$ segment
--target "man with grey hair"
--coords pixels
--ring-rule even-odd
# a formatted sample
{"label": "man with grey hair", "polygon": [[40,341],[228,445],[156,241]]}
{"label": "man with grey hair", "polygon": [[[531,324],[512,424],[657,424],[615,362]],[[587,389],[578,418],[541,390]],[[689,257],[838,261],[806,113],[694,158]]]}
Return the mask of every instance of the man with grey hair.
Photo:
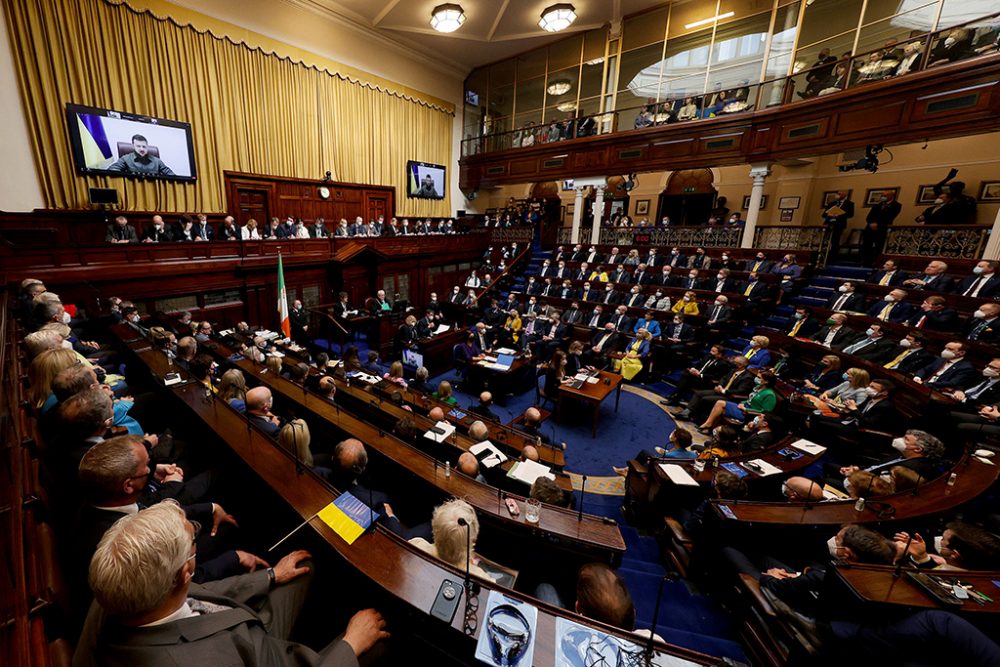
{"label": "man with grey hair", "polygon": [[276,437],[280,428],[278,417],[272,413],[273,399],[269,388],[261,386],[248,390],[246,394],[246,413],[250,422],[256,426],[270,437]]}
{"label": "man with grey hair", "polygon": [[[912,469],[923,483],[940,475],[945,456],[945,445],[938,438],[922,430],[909,429],[903,437],[894,439],[891,445],[898,455],[886,461],[868,467],[863,469],[876,475],[889,471],[896,466]],[[846,478],[861,468],[857,466],[847,466],[840,468],[839,473],[844,479],[839,481],[846,482]]]}
{"label": "man with grey hair", "polygon": [[469,427],[468,432],[470,438],[477,442],[483,441],[489,439],[489,430],[485,423],[480,420],[475,420]]}
{"label": "man with grey hair", "polygon": [[409,543],[463,571],[468,563],[470,574],[492,581],[491,577],[476,563],[474,552],[479,530],[479,522],[474,508],[464,500],[452,499],[435,508],[431,521],[433,543],[421,537],[412,538]]}
{"label": "man with grey hair", "polygon": [[470,452],[466,451],[459,456],[456,467],[458,471],[482,483],[487,483],[487,481],[480,472],[480,465],[475,456]]}
{"label": "man with grey hair", "polygon": [[173,503],[163,503],[122,518],[102,537],[90,565],[89,579],[97,604],[91,608],[73,663],[76,667],[112,664],[164,665],[169,664],[228,664],[357,666],[357,658],[387,636],[381,614],[368,608],[352,616],[343,635],[318,652],[287,640],[305,600],[311,579],[308,552],[300,549],[285,556],[275,566],[204,585],[192,583],[197,561],[194,544],[198,527],[187,520],[182,509]]}

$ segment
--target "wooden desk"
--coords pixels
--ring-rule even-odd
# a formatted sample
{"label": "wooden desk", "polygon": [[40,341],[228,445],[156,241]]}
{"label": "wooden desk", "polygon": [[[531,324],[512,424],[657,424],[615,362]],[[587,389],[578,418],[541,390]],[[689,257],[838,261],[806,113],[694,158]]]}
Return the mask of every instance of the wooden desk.
{"label": "wooden desk", "polygon": [[621,387],[624,378],[619,374],[603,371],[597,371],[598,382],[594,383],[584,382],[580,388],[574,388],[566,384],[560,385],[557,406],[556,420],[560,419],[564,400],[569,399],[579,400],[590,405],[592,409],[592,437],[596,437],[596,431],[599,418],[600,404],[612,393],[616,391],[615,409],[617,413],[620,401]]}
{"label": "wooden desk", "polygon": [[526,374],[533,371],[532,363],[523,352],[517,352],[511,366],[505,370],[500,370],[486,367],[479,363],[470,365],[468,369],[468,381],[472,387],[483,387],[492,392],[495,401],[501,404],[506,404],[506,395],[515,393],[515,390],[521,391],[526,384]]}
{"label": "wooden desk", "polygon": [[453,327],[447,331],[432,337],[420,339],[416,342],[417,351],[423,355],[424,365],[428,370],[431,376],[436,376],[454,367],[452,350],[454,346],[462,342],[468,332],[464,329]]}
{"label": "wooden desk", "polygon": [[961,607],[947,607],[939,603],[908,576],[905,572],[914,570],[913,566],[905,567],[899,576],[895,575],[895,567],[852,563],[848,564],[836,562],[833,570],[841,581],[863,601],[877,603],[902,605],[921,608],[946,609],[963,613],[984,614],[1000,614],[1000,588],[992,582],[1000,580],[1000,572],[941,570],[921,570],[927,574],[943,577],[947,580],[957,579],[992,599],[980,605],[971,599],[964,601]]}
{"label": "wooden desk", "polygon": [[[978,497],[989,489],[1000,474],[1000,467],[980,462],[966,454],[955,467],[936,479],[920,486],[916,491],[900,492],[869,501],[861,512],[855,511],[855,500],[808,502],[769,502],[713,500],[712,504],[721,517],[727,518],[720,507],[724,506],[735,515],[735,521],[771,524],[824,525],[851,523],[878,523],[900,521],[926,516],[948,513],[955,508]],[[954,486],[948,486],[947,481],[952,470],[959,475]]]}

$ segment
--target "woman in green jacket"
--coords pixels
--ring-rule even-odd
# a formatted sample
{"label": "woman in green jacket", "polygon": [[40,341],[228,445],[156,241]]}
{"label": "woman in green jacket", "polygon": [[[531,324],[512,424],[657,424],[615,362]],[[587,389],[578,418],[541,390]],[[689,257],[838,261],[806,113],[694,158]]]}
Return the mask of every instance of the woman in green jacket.
{"label": "woman in green jacket", "polygon": [[718,400],[713,407],[708,417],[698,430],[704,433],[710,432],[723,418],[727,418],[745,422],[755,415],[772,412],[777,404],[777,395],[774,389],[776,378],[770,370],[761,370],[755,380],[756,387],[744,401],[740,403],[724,400]]}

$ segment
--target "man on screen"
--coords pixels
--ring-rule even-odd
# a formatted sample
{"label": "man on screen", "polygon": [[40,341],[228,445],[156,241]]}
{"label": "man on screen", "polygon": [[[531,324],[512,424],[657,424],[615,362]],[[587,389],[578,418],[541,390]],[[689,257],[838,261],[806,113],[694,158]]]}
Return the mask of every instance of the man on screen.
{"label": "man on screen", "polygon": [[416,194],[417,197],[431,197],[435,198],[439,197],[432,176],[429,174],[425,174],[423,178],[419,189]]}
{"label": "man on screen", "polygon": [[174,172],[157,157],[149,154],[148,143],[146,138],[138,133],[131,137],[133,152],[121,156],[118,161],[109,167],[109,171],[145,176],[174,176]]}

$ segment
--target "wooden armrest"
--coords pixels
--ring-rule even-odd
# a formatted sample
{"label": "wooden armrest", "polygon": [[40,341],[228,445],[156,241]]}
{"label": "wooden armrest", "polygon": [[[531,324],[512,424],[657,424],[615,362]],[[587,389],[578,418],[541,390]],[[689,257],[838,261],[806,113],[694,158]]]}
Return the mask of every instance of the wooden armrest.
{"label": "wooden armrest", "polygon": [[665,525],[672,535],[674,540],[680,544],[687,546],[692,545],[692,540],[683,527],[677,520],[671,517],[664,517],[664,521]]}
{"label": "wooden armrest", "polygon": [[628,468],[638,474],[644,475],[648,474],[648,467],[637,459],[630,459],[627,463]]}
{"label": "wooden armrest", "polygon": [[869,436],[882,437],[889,439],[895,438],[893,434],[887,432],[870,429],[860,428],[859,433]]}
{"label": "wooden armrest", "polygon": [[741,572],[739,576],[742,587],[754,600],[757,606],[768,616],[776,618],[777,615],[770,603],[763,594],[758,580],[749,575]]}

